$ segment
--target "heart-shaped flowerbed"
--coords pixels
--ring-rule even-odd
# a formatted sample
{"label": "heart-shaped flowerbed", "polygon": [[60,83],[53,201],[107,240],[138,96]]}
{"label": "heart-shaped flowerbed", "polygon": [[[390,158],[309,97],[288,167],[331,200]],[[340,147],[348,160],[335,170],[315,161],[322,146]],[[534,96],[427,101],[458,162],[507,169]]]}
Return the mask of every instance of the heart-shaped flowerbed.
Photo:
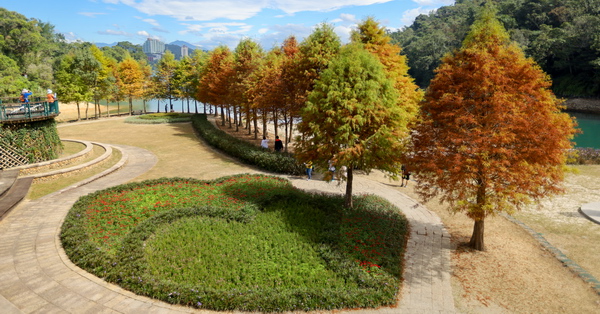
{"label": "heart-shaped flowerbed", "polygon": [[407,228],[406,220],[392,204],[373,196],[356,197],[354,209],[344,209],[342,196],[308,194],[292,187],[289,181],[277,177],[258,175],[240,175],[209,181],[175,178],[153,180],[118,186],[82,197],[73,207],[64,222],[61,237],[66,253],[77,265],[98,276],[139,294],[173,303],[208,309],[229,310],[277,311],[369,307],[393,304],[399,288],[402,256],[404,250]]}

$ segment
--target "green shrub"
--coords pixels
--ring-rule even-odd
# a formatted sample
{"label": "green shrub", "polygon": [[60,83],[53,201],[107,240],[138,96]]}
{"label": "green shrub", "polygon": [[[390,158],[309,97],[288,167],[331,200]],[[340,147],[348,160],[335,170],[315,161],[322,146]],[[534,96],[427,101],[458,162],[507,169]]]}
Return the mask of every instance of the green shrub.
{"label": "green shrub", "polygon": [[208,181],[176,178],[153,180],[123,185],[81,197],[67,216],[61,230],[61,240],[66,253],[75,264],[98,276],[134,292],[171,303],[215,310],[270,311],[322,310],[390,305],[395,303],[400,283],[402,259],[408,230],[406,218],[388,202],[376,196],[358,196],[353,210],[344,209],[342,196],[311,194],[293,188],[288,180],[262,175],[239,175]]}
{"label": "green shrub", "polygon": [[30,164],[54,159],[58,158],[63,149],[63,145],[58,134],[55,119],[47,119],[49,120],[36,121],[18,124],[10,124],[0,125],[0,146],[5,146],[10,147],[20,155],[25,157]]}
{"label": "green shrub", "polygon": [[294,158],[292,154],[275,152],[257,146],[240,139],[236,138],[217,128],[208,121],[206,115],[202,114],[197,114],[192,116],[192,125],[201,137],[210,145],[233,157],[238,159],[247,164],[255,166],[266,171],[284,174],[299,175],[303,174],[304,170],[303,166]]}
{"label": "green shrub", "polygon": [[151,114],[147,114],[139,116],[134,116],[126,118],[125,121],[126,123],[137,124],[159,124],[166,123],[191,122],[191,115],[184,113],[155,113]]}

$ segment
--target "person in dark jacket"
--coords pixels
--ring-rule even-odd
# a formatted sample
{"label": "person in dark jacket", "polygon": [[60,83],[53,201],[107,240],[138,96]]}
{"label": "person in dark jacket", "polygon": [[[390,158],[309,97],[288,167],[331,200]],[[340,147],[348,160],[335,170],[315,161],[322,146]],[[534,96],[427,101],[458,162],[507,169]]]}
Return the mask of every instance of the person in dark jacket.
{"label": "person in dark jacket", "polygon": [[283,150],[283,143],[279,138],[279,136],[276,136],[274,147],[275,151],[279,152]]}

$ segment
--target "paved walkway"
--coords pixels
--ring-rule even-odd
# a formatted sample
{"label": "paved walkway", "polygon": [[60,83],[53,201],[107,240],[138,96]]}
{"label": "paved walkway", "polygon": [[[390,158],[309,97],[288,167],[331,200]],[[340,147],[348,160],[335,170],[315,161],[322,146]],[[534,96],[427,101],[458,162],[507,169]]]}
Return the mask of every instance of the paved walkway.
{"label": "paved walkway", "polygon": [[[16,207],[0,224],[0,312],[5,313],[212,313],[173,305],[139,296],[97,278],[80,269],[69,261],[61,247],[59,238],[60,226],[67,212],[79,197],[100,189],[130,181],[153,167],[157,161],[156,157],[148,151],[136,147],[113,145],[122,150],[127,159],[127,164],[121,169],[85,185],[68,188],[33,201],[23,203]],[[405,267],[405,280],[401,293],[398,307],[369,310],[335,311],[338,313],[455,313],[450,281],[450,239],[437,216],[390,186],[357,175],[354,187],[355,193],[371,193],[383,196],[402,209],[409,219],[412,229],[407,249]],[[344,193],[344,186],[317,180],[308,180],[290,177],[295,186],[312,191]]]}
{"label": "paved walkway", "polygon": [[594,203],[589,203],[585,204],[580,207],[580,212],[589,219],[594,222],[600,224],[600,202],[592,202]]}

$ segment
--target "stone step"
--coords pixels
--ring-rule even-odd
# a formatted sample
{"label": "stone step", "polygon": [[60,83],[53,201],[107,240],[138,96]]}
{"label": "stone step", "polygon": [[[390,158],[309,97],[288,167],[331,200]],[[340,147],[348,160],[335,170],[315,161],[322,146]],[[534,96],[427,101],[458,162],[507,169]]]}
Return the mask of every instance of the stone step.
{"label": "stone step", "polygon": [[4,193],[0,198],[0,221],[9,213],[11,209],[15,207],[19,202],[25,198],[33,181],[33,177],[26,177],[17,179],[7,192]]}
{"label": "stone step", "polygon": [[6,170],[0,171],[0,197],[2,196],[9,190],[16,180],[19,174],[19,170],[17,169],[9,169],[11,170]]}

